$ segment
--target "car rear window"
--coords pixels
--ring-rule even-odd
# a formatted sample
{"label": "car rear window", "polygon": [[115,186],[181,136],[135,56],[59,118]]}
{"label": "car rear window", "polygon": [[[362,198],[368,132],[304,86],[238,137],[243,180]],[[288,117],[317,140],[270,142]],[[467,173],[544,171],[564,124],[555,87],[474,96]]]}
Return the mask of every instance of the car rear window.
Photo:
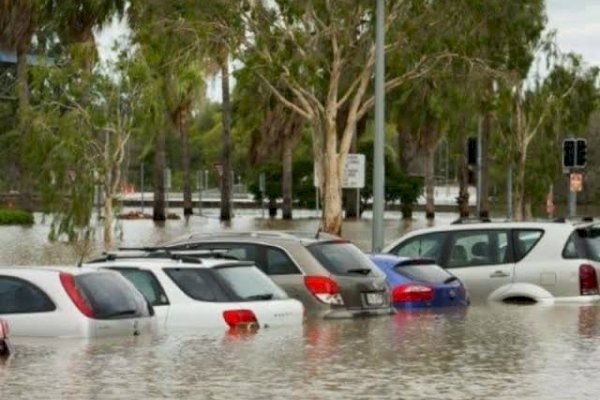
{"label": "car rear window", "polygon": [[0,314],[34,313],[54,311],[56,308],[54,304],[44,292],[36,286],[22,279],[8,276],[0,276]]}
{"label": "car rear window", "polygon": [[212,269],[215,273],[224,283],[233,292],[242,300],[248,301],[278,299],[284,299],[288,297],[285,292],[276,285],[263,273],[257,268],[253,266],[239,266],[235,267],[222,267]]}
{"label": "car rear window", "polygon": [[103,272],[78,275],[74,278],[79,289],[83,294],[94,312],[96,319],[114,319],[140,317],[145,317],[153,314],[152,308],[141,293],[129,282],[117,273]]}
{"label": "car rear window", "polygon": [[375,276],[380,274],[365,254],[351,243],[345,242],[325,242],[311,245],[307,247],[312,254],[328,271],[334,275],[356,275]]}
{"label": "car rear window", "polygon": [[232,300],[223,289],[213,275],[211,270],[204,268],[165,268],[164,271],[183,292],[189,297],[195,300],[210,302],[227,302]]}
{"label": "car rear window", "polygon": [[427,264],[423,265],[400,265],[395,267],[394,270],[398,273],[408,278],[413,280],[427,283],[438,284],[447,283],[453,280],[454,276],[439,266],[434,264]]}

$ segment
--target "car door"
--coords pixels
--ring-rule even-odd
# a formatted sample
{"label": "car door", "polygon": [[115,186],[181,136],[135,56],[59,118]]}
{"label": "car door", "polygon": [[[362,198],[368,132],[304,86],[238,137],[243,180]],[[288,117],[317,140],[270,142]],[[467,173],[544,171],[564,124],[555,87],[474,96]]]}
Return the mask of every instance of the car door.
{"label": "car door", "polygon": [[50,336],[54,334],[61,334],[60,329],[53,331],[53,320],[56,315],[56,307],[54,303],[46,293],[41,289],[27,280],[10,276],[0,276],[0,316],[9,322],[11,329],[11,333],[15,336],[25,335],[30,336]]}
{"label": "car door", "polygon": [[476,301],[487,300],[492,293],[502,287],[508,288],[509,284],[513,282],[514,266],[512,259],[512,245],[509,239],[509,230],[490,230],[473,230],[455,231],[450,234],[448,246],[446,248],[442,266],[446,267],[463,282],[467,289],[472,300]]}
{"label": "car door", "polygon": [[169,300],[162,286],[152,271],[141,269],[136,267],[122,266],[117,267],[112,267],[108,268],[118,272],[131,282],[136,288],[154,308],[155,314],[159,327],[163,328],[167,324],[169,309]]}

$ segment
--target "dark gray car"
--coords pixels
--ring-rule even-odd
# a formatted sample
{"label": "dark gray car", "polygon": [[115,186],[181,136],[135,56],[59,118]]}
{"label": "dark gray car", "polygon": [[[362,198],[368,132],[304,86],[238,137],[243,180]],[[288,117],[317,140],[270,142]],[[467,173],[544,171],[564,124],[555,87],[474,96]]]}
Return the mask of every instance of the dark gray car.
{"label": "dark gray car", "polygon": [[383,274],[358,248],[348,241],[332,235],[321,234],[316,237],[308,234],[269,231],[265,232],[233,232],[192,234],[161,245],[172,250],[194,250],[213,251],[225,256],[253,262],[269,276],[292,297],[301,301],[306,306],[307,315],[328,318],[346,318],[360,316],[381,315],[393,313],[390,303],[390,293]]}

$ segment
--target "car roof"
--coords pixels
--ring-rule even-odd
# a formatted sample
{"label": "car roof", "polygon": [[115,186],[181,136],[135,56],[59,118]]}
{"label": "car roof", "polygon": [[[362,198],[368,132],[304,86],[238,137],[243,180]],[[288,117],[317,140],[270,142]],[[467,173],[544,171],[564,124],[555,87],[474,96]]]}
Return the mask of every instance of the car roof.
{"label": "car roof", "polygon": [[83,270],[77,266],[59,265],[57,266],[0,266],[0,274],[4,273],[8,273],[17,275],[21,273],[25,273],[28,274],[32,273],[39,274],[55,274],[63,272],[69,273],[73,275],[77,275],[91,272],[88,270]]}
{"label": "car roof", "polygon": [[537,229],[561,231],[572,231],[581,228],[587,228],[595,225],[592,223],[574,224],[566,222],[524,222],[509,221],[505,222],[489,222],[467,223],[459,223],[447,225],[443,225],[415,230],[410,232],[410,234],[421,232],[439,232],[463,230],[478,230],[501,229]]}
{"label": "car roof", "polygon": [[230,266],[246,266],[255,265],[254,263],[246,261],[226,260],[221,259],[203,258],[197,260],[200,262],[188,262],[181,260],[176,260],[168,258],[148,258],[141,255],[139,257],[133,256],[126,256],[90,262],[81,264],[85,268],[99,269],[108,266],[118,265],[125,266],[127,265],[133,268],[137,267],[151,269],[174,268],[210,268]]}
{"label": "car roof", "polygon": [[230,241],[254,243],[258,242],[267,244],[272,243],[294,242],[299,243],[305,246],[316,243],[322,243],[343,240],[341,237],[322,232],[292,231],[280,231],[276,230],[270,231],[263,231],[257,230],[255,231],[242,231],[198,232],[184,235],[164,243],[161,245],[167,246],[192,242],[219,241]]}

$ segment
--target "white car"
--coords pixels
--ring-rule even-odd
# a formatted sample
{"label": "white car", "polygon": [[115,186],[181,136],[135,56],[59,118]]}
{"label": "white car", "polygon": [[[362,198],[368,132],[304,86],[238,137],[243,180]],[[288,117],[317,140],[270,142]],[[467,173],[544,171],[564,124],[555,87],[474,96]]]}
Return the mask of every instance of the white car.
{"label": "white car", "polygon": [[2,267],[0,271],[0,318],[6,320],[10,325],[12,336],[57,337],[92,337],[122,335],[136,335],[153,332],[156,328],[156,321],[152,307],[131,283],[115,272],[107,271],[98,272],[71,267],[41,267],[37,268],[21,267],[8,268]]}
{"label": "white car", "polygon": [[111,269],[117,271],[130,280],[154,307],[160,326],[167,328],[217,328],[270,327],[288,325],[302,325],[304,317],[304,307],[299,301],[288,298],[287,294],[274,283],[252,263],[218,259],[202,259],[165,254],[157,258],[140,256],[117,256],[113,255],[82,265],[82,269]]}
{"label": "white car", "polygon": [[407,257],[423,257],[435,259],[440,265],[448,269],[464,283],[472,300],[487,300],[511,302],[529,302],[552,303],[556,302],[593,303],[600,301],[598,274],[600,270],[600,225],[589,223],[576,225],[564,222],[521,222],[487,223],[482,222],[455,224],[412,231],[385,247],[384,252]]}

